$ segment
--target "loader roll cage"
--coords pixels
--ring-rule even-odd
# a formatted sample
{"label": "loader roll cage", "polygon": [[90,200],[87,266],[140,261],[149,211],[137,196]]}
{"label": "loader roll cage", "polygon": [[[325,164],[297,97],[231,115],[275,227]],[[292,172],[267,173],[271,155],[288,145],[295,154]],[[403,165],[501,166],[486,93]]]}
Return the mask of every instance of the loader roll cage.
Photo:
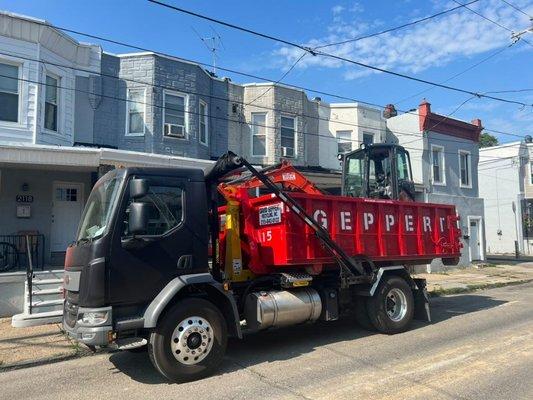
{"label": "loader roll cage", "polygon": [[[221,183],[218,190],[230,190],[236,186],[247,189],[263,186],[277,197],[307,225],[312,229],[315,235],[332,255],[344,271],[348,273],[350,283],[368,283],[374,281],[376,268],[373,262],[366,255],[349,256],[331,237],[328,232],[291,197],[287,192],[280,189],[276,183],[280,184],[285,189],[299,190],[312,194],[323,194],[318,188],[287,162],[282,163],[259,171],[245,159],[229,151],[226,156],[221,159],[219,166],[215,165],[212,171],[206,175],[206,180],[214,183],[222,177],[222,171],[227,172],[223,175],[234,173],[236,169],[248,170],[251,175],[235,179],[226,183]],[[214,223],[218,225],[218,217],[215,206],[212,210]],[[368,270],[363,267],[364,263],[369,266]],[[213,233],[218,233],[218,227]],[[212,265],[217,265],[214,259]]]}

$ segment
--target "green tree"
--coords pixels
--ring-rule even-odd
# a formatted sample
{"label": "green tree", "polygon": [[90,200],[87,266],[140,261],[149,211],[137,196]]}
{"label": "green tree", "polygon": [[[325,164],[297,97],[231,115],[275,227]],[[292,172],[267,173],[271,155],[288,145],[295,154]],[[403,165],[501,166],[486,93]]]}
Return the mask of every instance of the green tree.
{"label": "green tree", "polygon": [[490,147],[495,146],[499,144],[498,139],[494,136],[488,133],[483,133],[480,135],[480,139],[479,143],[480,147]]}

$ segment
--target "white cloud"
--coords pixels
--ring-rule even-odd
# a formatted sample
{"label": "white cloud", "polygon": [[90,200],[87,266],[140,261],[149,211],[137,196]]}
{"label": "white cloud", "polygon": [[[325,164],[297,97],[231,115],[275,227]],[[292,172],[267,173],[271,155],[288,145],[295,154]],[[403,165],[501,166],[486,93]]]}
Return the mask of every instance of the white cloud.
{"label": "white cloud", "polygon": [[[500,48],[510,43],[510,33],[483,19],[466,9],[462,9],[437,18],[401,30],[354,42],[327,47],[323,51],[367,64],[406,73],[419,73],[431,67],[446,65],[455,59],[473,56]],[[327,28],[328,34],[323,37],[311,39],[306,45],[313,47],[329,43],[342,41],[375,31],[381,21],[366,21],[362,19],[363,15],[343,17],[344,6],[336,6],[332,8],[333,15],[331,25]],[[529,19],[499,0],[487,0],[469,6],[487,17],[497,21],[502,25],[517,31],[530,25]],[[345,79],[350,80],[357,79],[374,72],[323,56],[308,56],[299,63],[299,68],[306,68],[315,66],[341,69]],[[275,55],[281,57],[286,65],[292,64],[301,54],[301,49],[283,47],[274,51]],[[457,3],[437,4],[431,13],[454,7]],[[526,8],[527,0],[515,0],[515,5]]]}
{"label": "white cloud", "polygon": [[345,8],[341,5],[337,5],[333,7],[332,8],[331,12],[332,10],[333,15],[337,15],[343,12]]}

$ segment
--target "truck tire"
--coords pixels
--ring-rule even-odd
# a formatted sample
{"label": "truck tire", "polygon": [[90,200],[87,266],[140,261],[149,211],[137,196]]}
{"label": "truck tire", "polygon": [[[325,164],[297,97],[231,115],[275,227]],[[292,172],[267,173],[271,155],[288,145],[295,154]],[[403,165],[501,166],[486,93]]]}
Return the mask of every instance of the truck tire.
{"label": "truck tire", "polygon": [[367,304],[368,315],[372,323],[377,330],[383,333],[392,334],[403,332],[408,329],[413,319],[414,307],[414,301],[412,292],[410,287],[404,279],[396,276],[385,276],[374,295],[368,299]]}
{"label": "truck tire", "polygon": [[148,345],[148,352],[153,365],[161,374],[171,381],[180,383],[200,379],[209,375],[219,366],[225,353],[227,342],[227,327],[226,322],[217,307],[207,300],[196,298],[189,298],[180,301],[169,309],[158,323],[156,329],[151,333]]}
{"label": "truck tire", "polygon": [[367,304],[368,298],[363,296],[354,296],[354,314],[356,322],[365,330],[373,331],[375,330],[374,326],[369,317],[367,310]]}

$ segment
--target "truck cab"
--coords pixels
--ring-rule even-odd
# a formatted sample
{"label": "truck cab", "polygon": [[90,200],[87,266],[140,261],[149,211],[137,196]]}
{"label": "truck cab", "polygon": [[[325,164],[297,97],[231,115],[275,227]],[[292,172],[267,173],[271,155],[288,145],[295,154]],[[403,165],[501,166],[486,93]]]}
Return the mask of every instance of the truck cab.
{"label": "truck cab", "polygon": [[68,249],[65,264],[65,329],[88,345],[93,346],[107,345],[110,341],[109,333],[113,330],[113,324],[130,326],[133,330],[144,326],[143,316],[147,307],[170,281],[184,275],[208,273],[208,219],[206,194],[203,170],[181,168],[169,169],[142,169],[128,168],[111,171],[98,181],[91,193],[82,216],[76,240]]}

